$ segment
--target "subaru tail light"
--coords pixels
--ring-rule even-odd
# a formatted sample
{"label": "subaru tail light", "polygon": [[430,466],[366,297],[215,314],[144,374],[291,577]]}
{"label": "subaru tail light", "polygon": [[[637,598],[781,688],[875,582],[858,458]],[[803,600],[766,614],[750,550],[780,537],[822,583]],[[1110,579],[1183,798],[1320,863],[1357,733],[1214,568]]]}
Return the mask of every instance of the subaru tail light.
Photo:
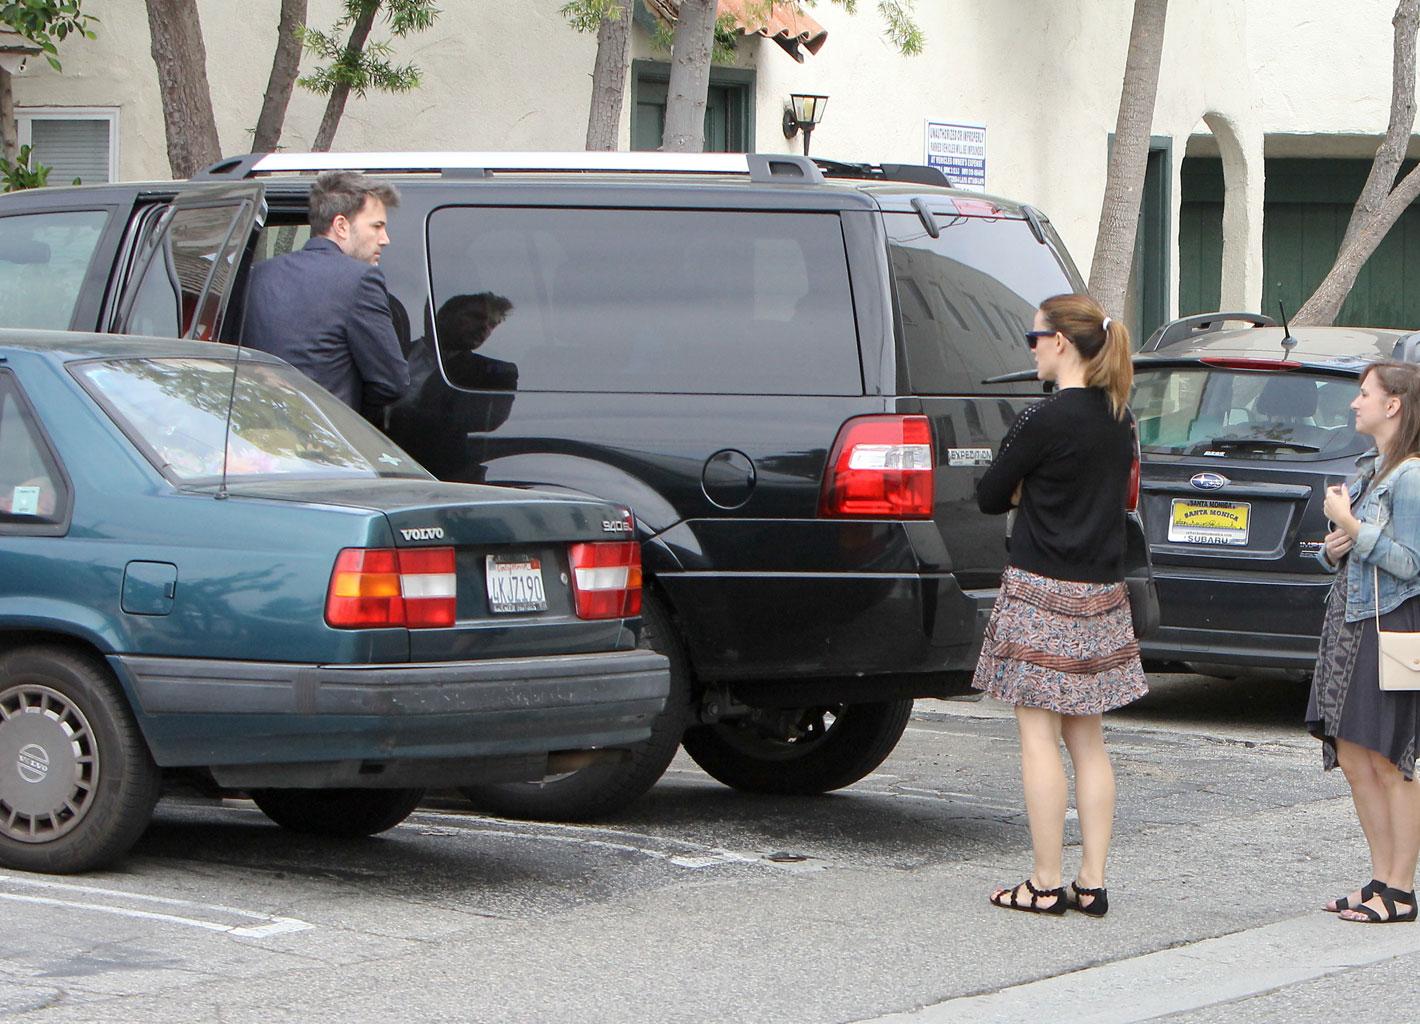
{"label": "subaru tail light", "polygon": [[827,517],[930,518],[933,512],[935,459],[928,418],[918,415],[875,415],[850,419],[841,427],[829,458],[820,501],[820,514]]}
{"label": "subaru tail light", "polygon": [[405,549],[383,548],[346,548],[339,552],[329,585],[325,613],[326,623],[335,628],[363,628],[386,627],[428,628],[450,627],[455,623],[457,578],[455,553],[452,547]]}
{"label": "subaru tail light", "polygon": [[583,619],[603,619],[635,616],[640,614],[642,579],[640,547],[637,541],[583,543],[571,545],[569,555],[576,615]]}

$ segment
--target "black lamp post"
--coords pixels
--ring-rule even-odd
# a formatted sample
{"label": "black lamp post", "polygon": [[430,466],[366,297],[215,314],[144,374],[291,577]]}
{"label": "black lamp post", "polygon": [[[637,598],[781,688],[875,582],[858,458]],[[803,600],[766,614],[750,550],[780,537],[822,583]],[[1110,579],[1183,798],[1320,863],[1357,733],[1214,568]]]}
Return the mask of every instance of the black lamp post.
{"label": "black lamp post", "polygon": [[803,94],[791,94],[790,103],[785,110],[783,120],[783,131],[786,139],[791,139],[802,130],[804,141],[804,155],[808,156],[812,131],[822,119],[828,98],[826,95]]}

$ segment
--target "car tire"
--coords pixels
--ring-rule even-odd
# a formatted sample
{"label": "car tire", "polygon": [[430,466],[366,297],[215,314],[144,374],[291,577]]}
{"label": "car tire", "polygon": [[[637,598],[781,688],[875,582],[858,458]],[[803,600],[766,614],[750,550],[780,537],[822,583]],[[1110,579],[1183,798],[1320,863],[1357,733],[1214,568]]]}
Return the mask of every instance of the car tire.
{"label": "car tire", "polygon": [[404,821],[423,799],[424,789],[333,789],[270,789],[254,790],[249,794],[262,812],[282,828],[299,833],[341,838],[360,838],[384,832]]}
{"label": "car tire", "polygon": [[508,783],[465,787],[460,791],[479,809],[504,817],[551,821],[575,822],[600,819],[617,813],[648,791],[661,778],[677,751],[685,727],[692,691],[690,667],[666,605],[648,590],[643,593],[641,645],[666,656],[670,663],[670,690],[665,708],[652,724],[651,738],[635,747],[620,761],[594,764],[552,779],[530,783]]}
{"label": "car tire", "polygon": [[123,694],[109,670],[94,657],[62,647],[31,646],[0,654],[0,866],[57,874],[82,872],[106,866],[124,855],[146,829],[161,788],[161,776]]}
{"label": "car tire", "polygon": [[786,795],[812,795],[840,789],[862,779],[880,765],[893,750],[906,727],[914,704],[911,699],[751,714],[744,718],[699,726],[686,732],[683,743],[688,754],[708,774],[730,787],[747,792]]}

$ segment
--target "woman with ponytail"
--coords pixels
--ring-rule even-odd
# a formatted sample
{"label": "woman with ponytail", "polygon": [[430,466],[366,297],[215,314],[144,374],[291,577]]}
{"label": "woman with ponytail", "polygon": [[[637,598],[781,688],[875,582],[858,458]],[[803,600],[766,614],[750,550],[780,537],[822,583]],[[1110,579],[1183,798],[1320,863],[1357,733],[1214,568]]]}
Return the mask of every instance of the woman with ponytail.
{"label": "woman with ponytail", "polygon": [[[1042,303],[1026,341],[1034,353],[1039,378],[1056,383],[1053,395],[1021,412],[977,488],[981,511],[1001,515],[1017,508],[1002,585],[985,634],[973,686],[1015,706],[1021,744],[1023,785],[1034,854],[1033,874],[1013,888],[997,888],[989,898],[995,906],[1058,915],[1070,907],[1096,917],[1108,911],[1105,871],[1114,815],[1115,784],[1102,730],[1101,714],[1141,697],[1147,690],[1123,579],[1126,538],[1125,508],[1134,446],[1132,417],[1127,406],[1133,373],[1128,331],[1085,295],[1057,295]],[[1083,851],[1079,870],[1067,893],[1062,880],[1062,850],[1068,786],[1059,746],[1063,738],[1074,768]]]}

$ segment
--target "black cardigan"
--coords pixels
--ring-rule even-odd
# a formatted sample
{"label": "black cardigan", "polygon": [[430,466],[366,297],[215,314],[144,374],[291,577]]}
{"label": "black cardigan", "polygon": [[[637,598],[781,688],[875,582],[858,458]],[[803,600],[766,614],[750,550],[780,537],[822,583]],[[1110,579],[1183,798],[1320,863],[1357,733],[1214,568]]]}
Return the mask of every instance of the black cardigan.
{"label": "black cardigan", "polygon": [[997,456],[976,487],[979,507],[987,514],[1002,514],[1009,510],[1015,485],[1025,481],[1010,544],[1008,563],[1030,572],[1057,579],[1090,582],[1122,581],[1125,546],[1125,503],[1133,446],[1131,419],[1116,420],[1103,389],[1067,388],[1025,409],[1012,424]]}

